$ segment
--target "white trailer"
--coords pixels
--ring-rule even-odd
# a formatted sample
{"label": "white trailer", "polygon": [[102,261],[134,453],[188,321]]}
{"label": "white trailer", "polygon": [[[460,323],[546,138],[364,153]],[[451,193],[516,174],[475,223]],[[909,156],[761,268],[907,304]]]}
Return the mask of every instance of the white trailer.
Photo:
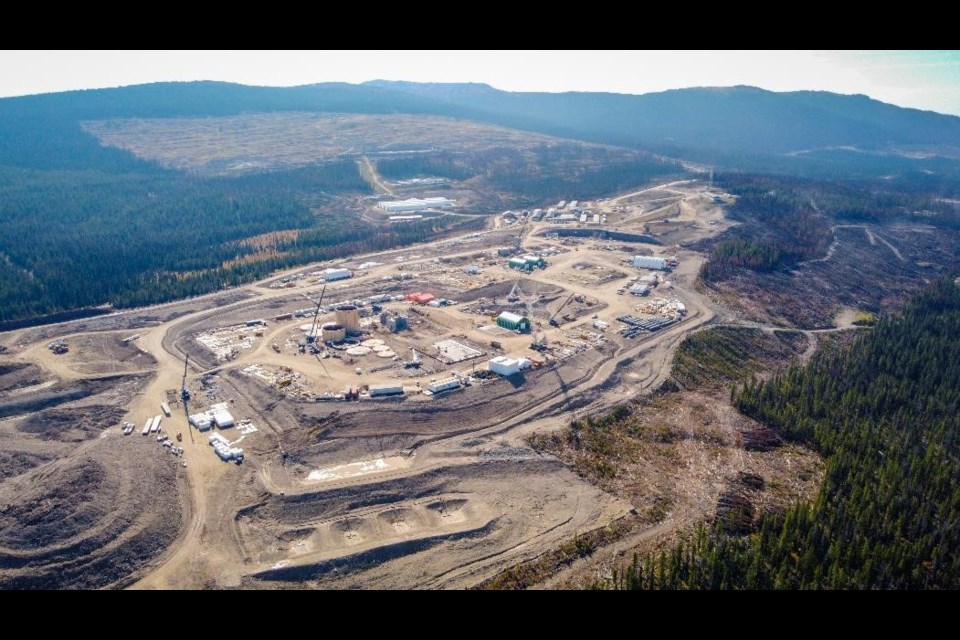
{"label": "white trailer", "polygon": [[162,402],[160,405],[161,409],[163,413],[166,417],[171,417],[171,411],[169,406],[167,402]]}

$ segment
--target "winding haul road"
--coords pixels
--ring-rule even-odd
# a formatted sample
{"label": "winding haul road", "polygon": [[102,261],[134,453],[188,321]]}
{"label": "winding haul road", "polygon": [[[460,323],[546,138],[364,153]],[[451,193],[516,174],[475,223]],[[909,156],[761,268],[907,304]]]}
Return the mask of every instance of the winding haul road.
{"label": "winding haul road", "polygon": [[[503,437],[519,444],[530,430],[544,428],[569,412],[571,405],[578,411],[599,412],[627,399],[622,393],[604,393],[604,387],[628,369],[632,372],[629,395],[646,393],[669,376],[672,352],[685,336],[715,319],[715,309],[703,295],[677,283],[689,313],[682,321],[648,337],[619,345],[613,355],[584,370],[576,379],[565,380],[557,392],[506,415],[492,416],[488,424],[469,433],[436,438],[425,443],[410,466],[371,478],[361,476],[323,486],[348,486],[423,473],[425,469],[458,464],[459,443],[466,438],[486,435]],[[230,467],[210,453],[206,436],[194,436],[183,414],[165,419],[166,432],[186,431],[183,444],[187,466],[184,470],[187,491],[183,499],[188,521],[181,535],[155,565],[144,570],[134,588],[145,589],[181,587],[183,577],[208,553],[204,534],[209,518],[231,518],[235,514],[212,508],[210,490]],[[206,317],[272,299],[296,295],[285,289],[269,289],[265,285],[283,276],[278,273],[268,279],[240,288],[254,296],[219,308],[199,310],[147,330],[141,330],[140,347],[157,359],[157,375],[129,409],[127,419],[138,425],[157,413],[159,399],[165,398],[167,390],[180,388],[183,371],[182,354],[172,352],[172,335]],[[525,276],[531,280],[602,300],[609,311],[622,312],[632,306],[632,300],[557,277],[557,268]],[[479,250],[461,251],[445,240],[375,255],[380,257],[428,249],[450,248],[449,255],[464,255]],[[240,368],[260,357],[278,327],[266,334],[259,348],[226,365],[230,369]],[[685,255],[679,271],[680,280],[694,280],[702,258],[694,254]],[[387,263],[352,281],[353,286],[376,281],[396,265]],[[227,567],[217,567],[223,573],[232,573],[235,582],[251,569],[243,566],[243,558],[233,558]],[[627,194],[611,200],[613,204],[650,191],[673,188],[690,181],[678,181]],[[568,253],[567,262],[586,258],[585,254]],[[75,378],[67,369],[56,373]],[[462,464],[475,459],[464,455]],[[286,273],[305,271],[304,266]],[[271,483],[261,481],[268,491]],[[192,370],[190,378],[200,375]]]}

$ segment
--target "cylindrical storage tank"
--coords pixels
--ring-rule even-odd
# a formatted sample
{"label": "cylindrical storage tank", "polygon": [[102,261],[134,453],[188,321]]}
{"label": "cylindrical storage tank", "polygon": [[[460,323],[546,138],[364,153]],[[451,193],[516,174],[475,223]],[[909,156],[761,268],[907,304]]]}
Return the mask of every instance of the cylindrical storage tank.
{"label": "cylindrical storage tank", "polygon": [[342,305],[336,308],[336,323],[343,326],[347,334],[359,332],[360,328],[359,317],[359,313],[356,306],[352,305]]}
{"label": "cylindrical storage tank", "polygon": [[325,323],[321,329],[321,337],[323,341],[338,342],[343,340],[346,336],[346,330],[344,326],[336,323]]}

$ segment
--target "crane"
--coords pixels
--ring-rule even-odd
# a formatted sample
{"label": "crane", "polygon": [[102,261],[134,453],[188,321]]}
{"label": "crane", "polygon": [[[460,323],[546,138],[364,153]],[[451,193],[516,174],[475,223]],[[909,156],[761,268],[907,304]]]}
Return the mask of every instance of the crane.
{"label": "crane", "polygon": [[181,398],[186,408],[189,401],[191,397],[187,385],[186,380],[188,369],[189,354],[185,355],[184,368],[181,387]]}
{"label": "crane", "polygon": [[522,239],[523,235],[523,231],[530,217],[529,213],[524,219],[519,230],[517,239],[515,247],[515,251],[518,252],[521,250]]}
{"label": "crane", "polygon": [[382,309],[382,302],[384,301],[388,294],[391,294],[401,286],[404,282],[401,276],[401,278],[390,286],[384,289],[382,293],[377,297],[377,301],[371,304],[371,308],[374,313],[379,313]]}
{"label": "crane", "polygon": [[187,386],[187,378],[189,355],[185,353],[184,370],[181,385],[181,399],[184,406],[185,416],[187,417],[188,425],[188,433],[190,434],[191,442],[192,444],[194,442],[192,432],[189,428],[189,412],[188,405],[191,398],[191,395]]}
{"label": "crane", "polygon": [[549,324],[554,327],[559,327],[560,323],[556,319],[561,310],[574,298],[576,294],[571,294],[565,301],[549,319]]}
{"label": "crane", "polygon": [[521,278],[517,278],[511,290],[508,294],[506,298],[508,302],[516,302],[520,300],[520,296],[518,295],[518,291],[520,291],[520,282]]}
{"label": "crane", "polygon": [[325,291],[326,283],[324,283],[316,308],[313,321],[310,332],[307,334],[306,339],[308,343],[314,343],[316,340],[316,331],[320,312],[321,306]]}

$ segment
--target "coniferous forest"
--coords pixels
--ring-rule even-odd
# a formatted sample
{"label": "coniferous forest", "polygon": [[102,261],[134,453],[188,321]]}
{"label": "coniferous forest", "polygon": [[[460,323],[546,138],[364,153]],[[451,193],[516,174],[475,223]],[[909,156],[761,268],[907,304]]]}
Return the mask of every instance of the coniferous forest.
{"label": "coniferous forest", "polygon": [[265,277],[277,269],[423,241],[459,222],[444,220],[389,227],[369,224],[337,205],[345,197],[371,193],[353,161],[345,160],[308,167],[230,177],[204,177],[168,170],[116,149],[102,147],[74,121],[37,118],[33,123],[0,122],[0,324],[102,304],[125,307],[158,303],[205,293]]}
{"label": "coniferous forest", "polygon": [[751,381],[734,391],[734,403],[740,411],[777,430],[784,438],[809,444],[825,457],[827,469],[823,485],[813,504],[799,504],[782,515],[763,517],[755,532],[743,536],[726,533],[722,522],[699,530],[693,539],[657,556],[638,558],[614,581],[619,588],[805,589],[960,588],[960,388],[960,286],[949,279],[935,283],[898,317],[884,319],[845,349],[820,353],[805,367],[794,367],[766,382]]}

